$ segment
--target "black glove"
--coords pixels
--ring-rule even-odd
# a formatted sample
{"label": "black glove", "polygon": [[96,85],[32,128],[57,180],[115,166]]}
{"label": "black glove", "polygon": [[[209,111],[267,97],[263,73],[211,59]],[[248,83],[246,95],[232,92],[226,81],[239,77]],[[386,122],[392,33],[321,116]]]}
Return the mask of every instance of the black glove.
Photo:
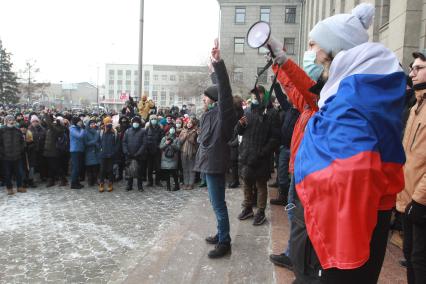
{"label": "black glove", "polygon": [[418,224],[422,224],[426,222],[426,206],[416,202],[413,199],[411,203],[407,205],[406,214],[408,218],[412,221],[412,223]]}

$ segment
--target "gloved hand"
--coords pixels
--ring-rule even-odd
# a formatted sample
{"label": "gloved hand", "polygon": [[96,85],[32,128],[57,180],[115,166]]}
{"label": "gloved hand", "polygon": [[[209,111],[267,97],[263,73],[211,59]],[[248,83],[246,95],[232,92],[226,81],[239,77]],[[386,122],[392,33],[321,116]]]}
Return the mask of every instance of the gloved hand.
{"label": "gloved hand", "polygon": [[426,220],[426,206],[416,202],[413,199],[411,203],[407,205],[406,214],[408,218],[413,222],[411,223],[419,224],[423,224]]}
{"label": "gloved hand", "polygon": [[280,65],[281,65],[287,61],[286,51],[283,44],[280,42],[274,39],[269,41],[269,47],[273,53],[272,56],[274,59],[274,63]]}

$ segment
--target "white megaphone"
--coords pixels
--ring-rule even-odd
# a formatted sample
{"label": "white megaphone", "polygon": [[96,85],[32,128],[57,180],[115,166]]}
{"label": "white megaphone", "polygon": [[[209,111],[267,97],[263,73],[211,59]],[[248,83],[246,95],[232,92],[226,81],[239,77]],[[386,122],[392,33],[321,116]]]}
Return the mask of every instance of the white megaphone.
{"label": "white megaphone", "polygon": [[269,49],[272,57],[275,57],[276,53],[283,50],[283,45],[277,40],[271,36],[271,28],[269,23],[262,21],[258,21],[252,25],[248,31],[247,36],[247,42],[250,47],[257,49],[261,47],[265,47]]}

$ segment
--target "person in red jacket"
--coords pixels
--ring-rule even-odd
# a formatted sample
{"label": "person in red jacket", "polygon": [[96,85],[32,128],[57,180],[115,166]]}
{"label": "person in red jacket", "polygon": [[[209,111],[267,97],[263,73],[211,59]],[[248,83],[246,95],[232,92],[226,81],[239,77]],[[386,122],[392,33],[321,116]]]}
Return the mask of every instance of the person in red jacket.
{"label": "person in red jacket", "polygon": [[[273,68],[274,73],[278,75],[277,79],[287,95],[289,100],[300,113],[300,115],[295,125],[291,142],[290,153],[289,173],[291,173],[291,181],[289,190],[287,212],[290,225],[294,214],[293,210],[294,204],[295,185],[294,180],[294,160],[303,137],[306,126],[309,120],[318,110],[317,104],[319,91],[322,85],[322,80],[320,77],[323,71],[322,66],[315,64],[315,53],[311,49],[311,44],[304,55],[303,65],[303,69],[298,66],[293,60],[289,59],[280,66],[274,63]],[[279,254],[271,254],[270,259],[274,264],[291,269],[292,265],[290,258],[290,239],[285,253]]]}

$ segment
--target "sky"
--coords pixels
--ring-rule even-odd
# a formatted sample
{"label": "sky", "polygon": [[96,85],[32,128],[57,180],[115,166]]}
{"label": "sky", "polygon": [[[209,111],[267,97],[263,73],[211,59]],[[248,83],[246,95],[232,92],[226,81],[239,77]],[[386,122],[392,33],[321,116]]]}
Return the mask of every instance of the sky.
{"label": "sky", "polygon": [[[11,53],[15,71],[22,76],[27,61],[40,70],[34,77],[37,82],[66,83],[87,81],[99,85],[104,83],[105,63],[138,64],[139,28],[140,0],[0,0],[0,37],[6,50]],[[144,0],[144,39],[143,64],[202,65],[206,62],[214,40],[218,36],[219,24],[219,8],[217,0]]]}

